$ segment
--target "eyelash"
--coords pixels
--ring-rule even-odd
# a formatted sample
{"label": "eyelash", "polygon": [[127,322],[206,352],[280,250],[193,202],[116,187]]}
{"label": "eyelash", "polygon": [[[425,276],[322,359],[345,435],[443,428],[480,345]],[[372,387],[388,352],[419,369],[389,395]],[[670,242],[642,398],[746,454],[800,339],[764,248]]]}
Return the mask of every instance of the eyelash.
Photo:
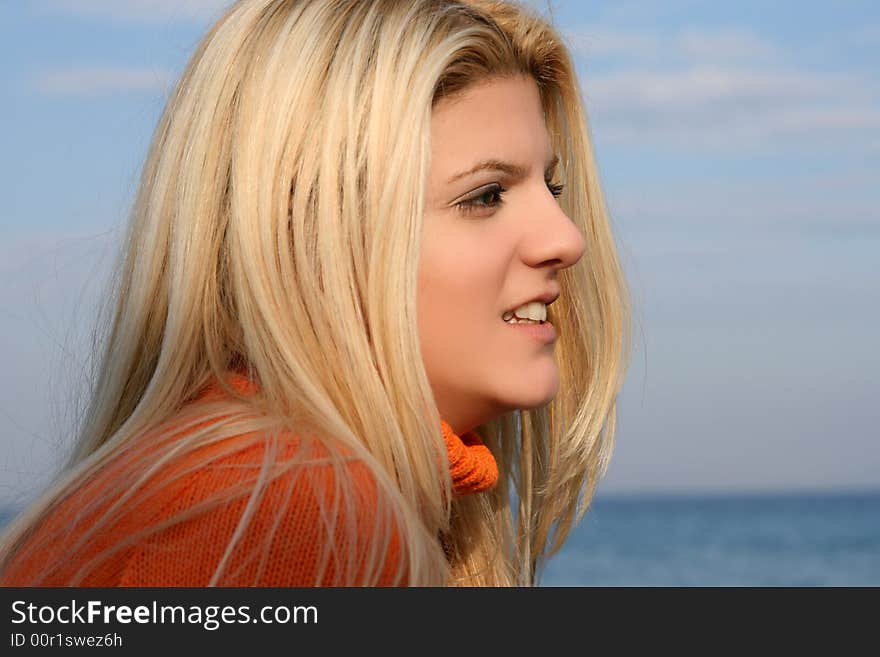
{"label": "eyelash", "polygon": [[[456,207],[464,213],[469,213],[478,209],[493,208],[503,203],[502,194],[509,190],[496,183],[486,187],[477,195],[456,204]],[[550,183],[548,180],[547,186],[552,195],[557,198],[562,194],[564,188],[564,184],[558,183]],[[491,203],[479,203],[478,201],[490,195],[497,196],[497,200]]]}

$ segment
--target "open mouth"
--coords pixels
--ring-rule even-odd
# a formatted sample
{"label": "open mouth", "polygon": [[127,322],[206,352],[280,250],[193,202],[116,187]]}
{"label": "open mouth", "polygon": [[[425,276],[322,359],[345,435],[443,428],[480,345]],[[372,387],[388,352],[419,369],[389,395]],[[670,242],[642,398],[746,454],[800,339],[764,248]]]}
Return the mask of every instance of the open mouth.
{"label": "open mouth", "polygon": [[506,320],[502,320],[506,323],[511,324],[541,324],[545,323],[545,320],[521,319],[515,316],[513,318]]}
{"label": "open mouth", "polygon": [[[509,310],[504,313],[501,318],[506,323],[512,324],[523,323],[533,323],[540,324],[545,322],[547,317],[547,309],[545,305],[540,303],[533,303],[513,310]],[[516,312],[520,311],[521,315]]]}

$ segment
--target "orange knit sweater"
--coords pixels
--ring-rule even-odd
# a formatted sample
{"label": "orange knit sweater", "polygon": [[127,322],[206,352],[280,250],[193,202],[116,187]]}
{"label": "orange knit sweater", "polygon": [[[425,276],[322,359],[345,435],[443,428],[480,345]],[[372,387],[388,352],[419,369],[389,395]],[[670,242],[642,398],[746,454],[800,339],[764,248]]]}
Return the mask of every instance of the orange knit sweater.
{"label": "orange knit sweater", "polygon": [[[252,481],[267,455],[266,441],[254,433],[233,436],[166,462],[115,511],[103,492],[123,481],[144,475],[126,470],[124,458],[115,458],[58,505],[33,532],[0,575],[0,586],[208,586],[219,563],[226,558],[224,573],[217,586],[294,586],[335,585],[345,562],[334,555],[355,555],[355,563],[375,545],[377,486],[368,468],[358,460],[348,461],[346,474],[356,490],[352,500],[341,505],[337,487],[339,472],[326,462],[327,450],[318,443],[304,447],[299,439],[288,437],[277,444],[276,463],[306,451],[308,473],[296,468],[283,470],[268,483],[253,512],[251,523],[237,527],[249,503],[249,494],[236,494],[236,485]],[[486,491],[498,479],[497,463],[489,450],[473,431],[458,436],[445,421],[440,422],[447,448],[453,489],[457,495]],[[380,546],[385,556],[378,576],[369,576],[357,569],[354,581],[380,585],[394,584],[402,558],[401,545],[392,527],[389,544]],[[236,373],[228,380],[239,393],[251,394],[256,386]],[[90,536],[84,533],[109,511],[113,511],[112,520]],[[205,390],[201,397],[221,397],[225,394],[216,383]],[[199,505],[227,494],[228,499],[205,509]],[[166,520],[188,514],[186,521],[163,525]],[[346,531],[347,522],[354,519],[355,532]],[[137,535],[148,527],[154,529],[144,536]],[[225,554],[237,531],[233,549]],[[329,544],[329,559],[322,558]]]}

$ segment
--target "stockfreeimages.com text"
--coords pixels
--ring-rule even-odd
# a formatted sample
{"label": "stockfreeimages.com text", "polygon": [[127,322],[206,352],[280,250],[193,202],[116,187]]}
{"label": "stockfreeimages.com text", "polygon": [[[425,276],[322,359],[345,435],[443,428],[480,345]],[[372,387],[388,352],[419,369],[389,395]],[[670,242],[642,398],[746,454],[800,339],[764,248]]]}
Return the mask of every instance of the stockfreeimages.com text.
{"label": "stockfreeimages.com text", "polygon": [[197,624],[212,632],[224,624],[262,623],[267,624],[309,623],[318,624],[318,609],[314,606],[263,606],[253,614],[249,605],[231,606],[210,605],[202,607],[197,605],[160,605],[156,600],[148,605],[107,605],[98,600],[89,600],[82,604],[73,599],[69,604],[57,605],[37,605],[21,600],[12,602],[13,624],[48,624],[52,623],[69,624],[115,623],[126,624],[134,623],[145,624]]}

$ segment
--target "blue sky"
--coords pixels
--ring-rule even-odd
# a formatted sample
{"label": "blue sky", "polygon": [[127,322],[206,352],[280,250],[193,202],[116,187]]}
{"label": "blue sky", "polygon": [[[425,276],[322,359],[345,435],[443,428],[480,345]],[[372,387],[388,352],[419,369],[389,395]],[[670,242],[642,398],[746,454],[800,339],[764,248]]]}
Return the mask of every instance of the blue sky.
{"label": "blue sky", "polygon": [[[880,487],[879,405],[880,243],[880,13],[873,2],[563,2],[552,2],[554,16],[575,54],[611,215],[635,303],[635,352],[620,404],[616,453],[600,492],[719,491]],[[0,163],[3,205],[0,214],[0,322],[5,374],[0,383],[1,447],[6,457],[0,475],[0,502],[19,500],[44,483],[63,450],[71,422],[70,395],[84,373],[89,333],[147,145],[171,85],[224,1],[128,0],[23,1],[0,3],[0,118],[4,127]]]}

